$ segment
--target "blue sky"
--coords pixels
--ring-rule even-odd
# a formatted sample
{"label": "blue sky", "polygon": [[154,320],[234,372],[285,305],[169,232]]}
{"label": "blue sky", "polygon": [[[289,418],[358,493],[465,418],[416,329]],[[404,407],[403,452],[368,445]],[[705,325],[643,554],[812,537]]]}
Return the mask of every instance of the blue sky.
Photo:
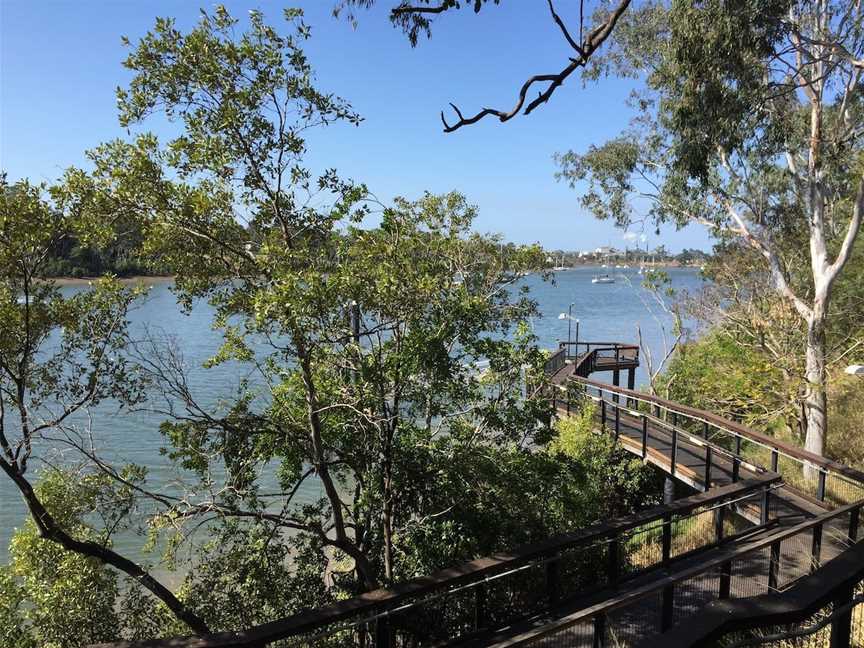
{"label": "blue sky", "polygon": [[[310,162],[317,167],[337,167],[342,174],[365,182],[381,199],[457,189],[480,207],[478,230],[500,232],[510,241],[538,242],[551,249],[585,249],[607,244],[624,247],[622,232],[582,211],[577,193],[554,181],[553,152],[599,144],[624,128],[630,115],[624,104],[631,85],[611,78],[586,88],[575,78],[558,90],[546,106],[504,124],[488,119],[449,135],[442,132],[438,114],[451,100],[467,113],[481,106],[511,108],[519,85],[531,74],[558,71],[569,53],[542,0],[522,0],[484,9],[478,16],[469,10],[440,19],[431,40],[422,40],[415,50],[386,17],[386,0],[376,10],[359,12],[357,28],[331,17],[333,0],[289,0],[285,2],[255,1],[225,2],[235,16],[257,7],[275,24],[281,20],[283,6],[303,6],[314,36],[306,45],[321,87],[347,98],[366,119],[359,128],[340,126],[315,134]],[[68,165],[83,164],[83,152],[101,142],[125,134],[116,121],[115,88],[128,80],[120,37],[127,35],[133,42],[152,26],[155,16],[174,16],[182,30],[196,22],[199,7],[212,8],[214,3],[191,0],[90,0],[64,1],[0,0],[0,165],[14,179],[52,180]],[[711,240],[702,228],[692,226],[683,231],[664,230],[659,238],[650,233],[649,244],[664,243],[672,251],[687,247],[709,248]],[[563,16],[568,3],[559,2]]]}

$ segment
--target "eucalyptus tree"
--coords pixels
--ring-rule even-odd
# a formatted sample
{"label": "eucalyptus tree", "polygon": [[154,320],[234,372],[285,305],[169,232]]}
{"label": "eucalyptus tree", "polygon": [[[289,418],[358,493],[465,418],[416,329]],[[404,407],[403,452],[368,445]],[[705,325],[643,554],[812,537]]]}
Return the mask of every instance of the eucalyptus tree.
{"label": "eucalyptus tree", "polygon": [[[560,178],[585,191],[581,203],[597,216],[626,227],[635,221],[705,224],[720,241],[738,241],[757,252],[777,294],[792,306],[807,334],[803,347],[803,401],[806,423],[806,449],[822,454],[827,430],[826,365],[826,325],[834,287],[850,257],[861,225],[864,187],[860,158],[862,147],[861,75],[864,41],[861,8],[857,3],[814,1],[722,2],[711,0],[695,4],[676,1],[643,6],[618,27],[608,57],[594,61],[593,75],[613,73],[645,79],[644,87],[632,100],[637,115],[622,135],[582,153],[572,151],[559,156]],[[804,247],[783,245],[793,231],[804,232]]]}

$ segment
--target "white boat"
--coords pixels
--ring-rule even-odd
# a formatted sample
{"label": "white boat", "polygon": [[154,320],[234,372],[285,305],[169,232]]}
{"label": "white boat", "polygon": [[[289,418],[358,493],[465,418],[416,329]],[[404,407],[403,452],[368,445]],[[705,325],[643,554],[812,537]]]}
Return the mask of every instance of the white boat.
{"label": "white boat", "polygon": [[604,284],[615,283],[615,279],[607,274],[603,275],[595,275],[592,279],[592,284]]}

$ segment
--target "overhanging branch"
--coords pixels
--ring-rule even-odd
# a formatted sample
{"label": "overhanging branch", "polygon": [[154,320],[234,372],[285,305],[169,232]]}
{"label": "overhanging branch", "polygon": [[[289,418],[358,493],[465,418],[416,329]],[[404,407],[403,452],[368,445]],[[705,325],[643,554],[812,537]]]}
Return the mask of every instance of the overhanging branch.
{"label": "overhanging branch", "polygon": [[[446,119],[442,110],[441,117],[445,132],[450,133],[464,126],[472,124],[490,115],[496,116],[502,122],[510,120],[524,108],[524,114],[528,115],[539,106],[548,101],[551,96],[576,69],[586,65],[594,53],[605,41],[614,29],[617,22],[629,6],[631,0],[621,0],[606,20],[589,33],[581,45],[577,45],[570,35],[563,22],[554,10],[551,0],[549,0],[549,6],[553,17],[570,45],[578,55],[570,59],[570,63],[558,73],[535,75],[528,79],[520,89],[517,102],[511,110],[507,111],[490,108],[484,108],[472,116],[466,118],[457,106],[450,104],[459,119],[451,124]],[[526,103],[529,89],[536,83],[548,83],[544,90],[540,91],[536,98]]]}

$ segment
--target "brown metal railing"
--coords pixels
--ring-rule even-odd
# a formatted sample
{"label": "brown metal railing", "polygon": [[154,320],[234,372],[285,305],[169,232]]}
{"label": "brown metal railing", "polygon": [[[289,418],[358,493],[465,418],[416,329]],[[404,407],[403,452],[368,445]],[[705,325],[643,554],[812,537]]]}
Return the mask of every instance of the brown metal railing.
{"label": "brown metal railing", "polygon": [[[666,645],[666,637],[658,637],[712,601],[750,597],[787,588],[816,571],[829,551],[836,557],[859,540],[859,519],[862,503],[858,502],[825,513],[812,519],[741,542],[718,548],[696,560],[684,563],[677,569],[670,567],[664,576],[634,587],[602,593],[574,606],[574,611],[541,624],[511,631],[495,646],[559,646],[571,648],[594,646]],[[670,648],[691,644],[668,644]]]}
{"label": "brown metal railing", "polygon": [[[771,491],[779,484],[779,476],[768,474],[629,516],[591,526],[506,553],[483,558],[407,582],[239,632],[181,639],[102,644],[114,648],[138,646],[199,648],[256,647],[278,642],[280,646],[426,646],[463,641],[471,645],[492,631],[532,616],[542,616],[581,595],[585,590],[615,586],[698,553],[735,540],[728,527],[704,522],[706,518],[728,520],[741,506],[769,507]],[[762,526],[750,524],[736,533],[751,533]],[[766,519],[764,527],[774,524]]]}
{"label": "brown metal railing", "polygon": [[[639,392],[575,376],[570,381],[584,387],[590,397],[607,403],[604,407],[616,413],[618,409],[640,419],[648,418],[654,426],[662,426],[670,432],[688,440],[720,454],[732,455],[736,462],[751,468],[758,466],[780,473],[787,487],[809,501],[828,507],[849,503],[864,499],[864,473],[759,432],[748,427],[722,418],[711,413]],[[566,387],[559,387],[558,393],[567,393]]]}

